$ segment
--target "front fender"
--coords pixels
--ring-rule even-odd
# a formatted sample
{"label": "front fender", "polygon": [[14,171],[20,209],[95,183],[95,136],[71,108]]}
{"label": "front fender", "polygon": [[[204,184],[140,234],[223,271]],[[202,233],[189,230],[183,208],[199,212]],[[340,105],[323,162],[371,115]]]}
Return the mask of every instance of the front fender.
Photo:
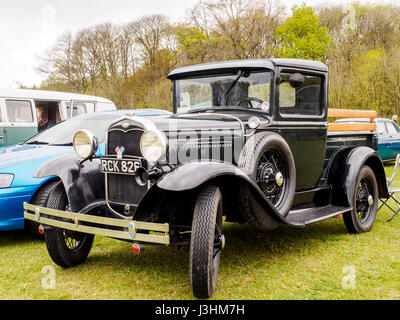
{"label": "front fender", "polygon": [[258,186],[247,175],[247,174],[232,164],[216,162],[191,162],[178,167],[173,171],[167,174],[157,182],[157,186],[161,189],[169,191],[186,191],[195,189],[207,183],[226,184],[232,184],[237,182],[247,184],[253,195],[259,200],[264,213],[270,217],[279,224],[288,224],[296,226],[289,222],[283,217],[280,214]]}
{"label": "front fender", "polygon": [[377,180],[379,193],[379,198],[385,198],[389,197],[387,185],[385,172],[383,164],[378,152],[368,147],[359,147],[352,150],[348,155],[346,162],[343,184],[348,202],[349,204],[353,203],[354,192],[355,186],[355,182],[358,177],[359,173],[361,169],[364,165],[368,165],[374,172]]}
{"label": "front fender", "polygon": [[39,178],[46,178],[52,176],[58,177],[62,182],[66,191],[66,192],[72,212],[78,212],[91,203],[100,201],[105,199],[104,177],[100,170],[100,160],[94,159],[90,161],[86,161],[82,166],[78,165],[81,159],[74,154],[69,154],[55,158],[46,162],[39,167],[34,174],[34,177]]}

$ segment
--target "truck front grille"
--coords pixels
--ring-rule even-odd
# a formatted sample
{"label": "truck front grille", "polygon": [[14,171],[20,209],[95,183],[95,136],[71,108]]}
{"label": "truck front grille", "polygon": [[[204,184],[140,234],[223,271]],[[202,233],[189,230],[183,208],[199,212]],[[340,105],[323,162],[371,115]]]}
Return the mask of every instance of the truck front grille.
{"label": "truck front grille", "polygon": [[[114,125],[109,129],[108,134],[106,150],[106,157],[117,157],[117,150],[123,149],[124,151],[122,155],[123,158],[136,157],[142,158],[142,154],[140,150],[140,139],[145,130],[135,122],[130,120],[122,120],[122,121]],[[125,205],[127,204],[135,206],[139,204],[144,195],[148,189],[147,185],[143,186],[139,185],[133,175],[111,174],[107,174],[106,180],[107,188],[107,198],[110,203],[120,205]]]}
{"label": "truck front grille", "polygon": [[139,157],[143,157],[140,150],[140,139],[144,131],[138,128],[136,129],[131,129],[125,132],[119,129],[110,130],[108,134],[108,140],[107,155],[116,155],[116,148],[124,147],[125,150],[123,155]]}

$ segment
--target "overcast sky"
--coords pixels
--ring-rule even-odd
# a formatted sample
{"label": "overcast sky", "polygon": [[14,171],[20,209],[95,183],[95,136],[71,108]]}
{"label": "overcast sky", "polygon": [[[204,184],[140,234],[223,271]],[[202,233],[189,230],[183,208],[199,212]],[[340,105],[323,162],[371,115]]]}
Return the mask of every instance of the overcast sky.
{"label": "overcast sky", "polygon": [[[164,14],[170,17],[172,21],[178,21],[184,19],[185,11],[200,0],[70,0],[66,1],[46,0],[14,0],[12,1],[1,1],[0,8],[0,88],[17,87],[19,83],[29,86],[41,84],[42,76],[35,71],[38,65],[38,58],[45,50],[53,45],[58,36],[67,30],[74,31],[100,23],[107,22],[122,23],[131,21],[141,16],[156,13]],[[349,0],[287,0],[282,2],[289,8],[296,4],[300,4],[304,2],[308,4],[319,4],[353,2]],[[371,2],[399,2],[400,0],[376,0]]]}

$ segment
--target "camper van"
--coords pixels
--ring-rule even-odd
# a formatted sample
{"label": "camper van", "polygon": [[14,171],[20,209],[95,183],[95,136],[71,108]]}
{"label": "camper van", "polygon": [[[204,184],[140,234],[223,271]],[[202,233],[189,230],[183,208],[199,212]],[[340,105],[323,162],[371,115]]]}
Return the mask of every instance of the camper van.
{"label": "camper van", "polygon": [[13,145],[24,141],[41,131],[46,129],[59,122],[81,114],[102,111],[116,110],[116,107],[112,101],[98,97],[85,95],[47,91],[18,89],[0,89],[0,147],[5,146]]}

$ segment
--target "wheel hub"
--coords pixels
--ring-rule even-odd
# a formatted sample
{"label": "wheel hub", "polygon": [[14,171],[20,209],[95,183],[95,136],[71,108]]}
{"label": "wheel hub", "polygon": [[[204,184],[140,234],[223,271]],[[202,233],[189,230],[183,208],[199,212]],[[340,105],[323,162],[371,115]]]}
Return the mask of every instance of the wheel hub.
{"label": "wheel hub", "polygon": [[279,173],[276,173],[275,177],[275,181],[278,187],[281,187],[283,185],[284,179],[283,174],[281,172],[277,172]]}
{"label": "wheel hub", "polygon": [[373,197],[374,196],[370,195],[368,197],[368,204],[370,208],[373,204],[374,202],[374,201]]}
{"label": "wheel hub", "polygon": [[221,240],[221,249],[223,250],[225,248],[226,242],[225,236],[222,234],[221,237],[220,242]]}
{"label": "wheel hub", "polygon": [[286,179],[284,173],[284,167],[282,159],[277,152],[273,151],[268,151],[263,154],[258,165],[257,174],[257,183],[263,191],[267,198],[275,205],[279,204],[283,197],[285,187],[285,183]]}

